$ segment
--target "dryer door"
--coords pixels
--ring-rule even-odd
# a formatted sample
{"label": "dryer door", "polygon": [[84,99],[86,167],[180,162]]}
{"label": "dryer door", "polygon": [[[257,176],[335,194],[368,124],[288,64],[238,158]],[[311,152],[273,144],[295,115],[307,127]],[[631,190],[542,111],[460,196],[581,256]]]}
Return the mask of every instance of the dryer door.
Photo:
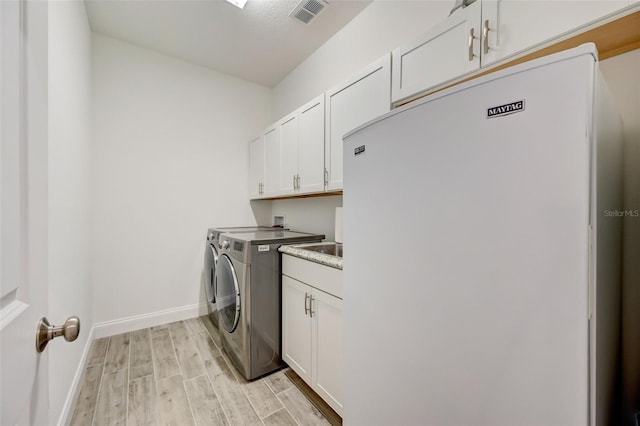
{"label": "dryer door", "polygon": [[240,289],[237,274],[230,258],[225,253],[219,257],[216,268],[215,285],[215,294],[217,305],[219,319],[219,323],[228,333],[232,333],[236,329],[240,316]]}
{"label": "dryer door", "polygon": [[205,254],[205,264],[204,268],[205,280],[205,289],[206,295],[208,302],[212,304],[215,303],[214,281],[215,277],[216,266],[218,259],[218,254],[216,249],[214,245],[208,242]]}

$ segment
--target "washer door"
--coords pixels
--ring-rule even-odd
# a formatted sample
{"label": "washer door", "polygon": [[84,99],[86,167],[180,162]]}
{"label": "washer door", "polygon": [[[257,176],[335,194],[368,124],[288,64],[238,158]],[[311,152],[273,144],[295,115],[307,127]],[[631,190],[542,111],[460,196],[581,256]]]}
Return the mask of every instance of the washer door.
{"label": "washer door", "polygon": [[205,276],[205,289],[206,295],[208,302],[212,304],[216,302],[214,287],[215,274],[217,261],[218,261],[218,253],[214,245],[208,242],[207,247],[205,254],[205,268],[204,272]]}
{"label": "washer door", "polygon": [[232,333],[236,329],[240,316],[240,293],[239,284],[236,272],[231,260],[225,253],[219,257],[216,267],[215,284],[215,294],[219,319],[219,323],[228,333]]}

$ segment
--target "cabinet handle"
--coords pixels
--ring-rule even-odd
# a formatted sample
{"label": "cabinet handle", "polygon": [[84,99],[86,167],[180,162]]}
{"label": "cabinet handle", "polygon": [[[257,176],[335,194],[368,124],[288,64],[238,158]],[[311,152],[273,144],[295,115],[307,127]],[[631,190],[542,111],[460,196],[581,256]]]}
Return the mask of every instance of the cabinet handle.
{"label": "cabinet handle", "polygon": [[311,294],[310,297],[310,301],[309,305],[310,309],[310,317],[313,318],[314,311],[313,310],[313,303],[314,299]]}
{"label": "cabinet handle", "polygon": [[293,190],[296,190],[296,180],[295,175],[294,173],[292,180],[293,178]]}
{"label": "cabinet handle", "polygon": [[490,29],[489,26],[489,20],[485,20],[483,26],[483,35],[482,33],[483,40],[483,54],[487,55],[489,51],[489,47],[488,34]]}
{"label": "cabinet handle", "polygon": [[[309,312],[310,311],[310,307],[309,308],[307,302],[310,298],[310,296],[309,294],[305,292],[305,314],[306,316]],[[309,305],[310,306],[310,302]]]}
{"label": "cabinet handle", "polygon": [[297,189],[300,190],[300,175],[298,174],[296,178],[297,185]]}
{"label": "cabinet handle", "polygon": [[328,173],[328,171],[326,167],[324,170],[324,186],[327,187],[329,182]]}
{"label": "cabinet handle", "polygon": [[473,40],[476,39],[475,34],[474,36],[475,30],[476,29],[472,28],[470,30],[468,41],[468,59],[469,61],[473,61],[473,59],[475,56],[473,52]]}

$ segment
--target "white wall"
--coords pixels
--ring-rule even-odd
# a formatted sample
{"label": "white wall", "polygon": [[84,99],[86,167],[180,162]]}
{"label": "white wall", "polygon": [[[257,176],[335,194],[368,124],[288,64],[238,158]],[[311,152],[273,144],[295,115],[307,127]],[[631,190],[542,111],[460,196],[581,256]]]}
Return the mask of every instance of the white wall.
{"label": "white wall", "polygon": [[49,95],[48,100],[49,122],[49,183],[49,219],[48,258],[49,282],[49,301],[48,318],[53,324],[60,325],[68,316],[77,315],[81,320],[81,331],[77,340],[71,344],[59,339],[49,343],[50,371],[49,391],[50,399],[50,423],[56,423],[61,415],[67,394],[71,386],[93,324],[93,285],[91,277],[90,247],[91,103],[91,35],[83,1],[58,1],[49,3]]}
{"label": "white wall", "polygon": [[251,225],[257,223],[248,199],[248,142],[270,122],[271,93],[270,89],[103,36],[93,34],[94,195],[93,200],[95,315],[96,323],[204,303],[201,282],[206,229],[211,226]]}
{"label": "white wall", "polygon": [[280,118],[314,97],[336,85],[356,72],[397,47],[411,40],[446,18],[454,2],[450,0],[392,0],[374,0],[371,4],[303,62],[274,88],[274,118]]}
{"label": "white wall", "polygon": [[[640,217],[626,216],[623,223],[623,285],[622,302],[623,318],[622,333],[623,337],[622,348],[622,390],[621,401],[628,417],[634,411],[640,411],[640,262]],[[640,49],[601,62],[601,70],[608,83],[623,119],[625,140],[624,161],[624,201],[626,210],[640,210]],[[631,424],[631,420],[627,418],[624,424]]]}
{"label": "white wall", "polygon": [[286,225],[289,229],[307,232],[320,233],[325,235],[325,239],[329,241],[334,241],[335,237],[335,207],[342,207],[342,196],[327,196],[323,197],[285,200],[276,200],[272,201],[272,215],[286,216]]}
{"label": "white wall", "polygon": [[[273,117],[277,119],[292,111],[307,101],[347,79],[353,74],[402,44],[414,38],[447,17],[453,2],[437,0],[422,1],[408,0],[374,0],[369,6],[322,46],[313,53],[274,88],[273,97]],[[334,239],[334,208],[342,205],[342,196],[335,197],[280,201],[273,201],[272,208],[272,215],[286,215],[289,228],[324,233],[329,241]]]}

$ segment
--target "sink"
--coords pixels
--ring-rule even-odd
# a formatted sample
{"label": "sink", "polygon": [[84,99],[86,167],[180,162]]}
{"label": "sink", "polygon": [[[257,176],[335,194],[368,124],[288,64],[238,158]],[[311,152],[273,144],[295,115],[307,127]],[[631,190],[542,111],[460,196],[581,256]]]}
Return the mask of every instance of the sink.
{"label": "sink", "polygon": [[302,245],[296,246],[297,248],[311,251],[338,257],[343,258],[343,245],[340,243],[319,243],[321,244],[316,244]]}

